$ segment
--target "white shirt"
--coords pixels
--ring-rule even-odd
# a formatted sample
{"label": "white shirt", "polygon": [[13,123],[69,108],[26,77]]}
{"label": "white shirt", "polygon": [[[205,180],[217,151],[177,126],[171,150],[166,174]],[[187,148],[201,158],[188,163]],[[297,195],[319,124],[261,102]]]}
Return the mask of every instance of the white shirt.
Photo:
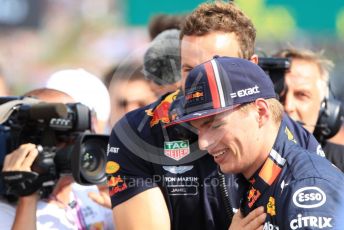
{"label": "white shirt", "polygon": [[[98,192],[98,187],[94,185],[90,186],[83,186],[73,182],[72,187],[72,192],[70,195],[70,203],[77,201],[81,211],[79,216],[74,208],[70,207],[64,208],[59,207],[57,204],[48,202],[41,200],[38,201],[36,214],[37,218],[37,230],[78,230],[82,229],[95,230],[114,230],[114,225],[112,219],[112,210],[103,207],[92,201],[88,196],[88,192]],[[0,203],[0,230],[11,230],[15,216],[15,206],[10,204],[1,198]],[[85,224],[83,224],[84,228],[78,228],[78,220]]]}
{"label": "white shirt", "polygon": [[[92,201],[88,196],[88,192],[98,192],[97,186],[83,186],[73,182],[72,189],[73,193],[71,193],[70,198],[71,204],[76,201],[78,205],[74,207],[71,205],[66,208],[60,208],[57,204],[44,202],[45,201],[39,201],[37,208],[37,230],[52,230],[69,229],[78,230],[80,225],[78,222],[82,223],[83,229],[107,229],[115,229],[112,220],[112,210],[103,207]],[[77,211],[79,205],[81,212],[80,212],[78,216]]]}
{"label": "white shirt", "polygon": [[13,224],[13,223],[15,216],[16,208],[15,210],[15,205],[12,205],[3,199],[0,199],[0,229],[3,230],[10,230]]}

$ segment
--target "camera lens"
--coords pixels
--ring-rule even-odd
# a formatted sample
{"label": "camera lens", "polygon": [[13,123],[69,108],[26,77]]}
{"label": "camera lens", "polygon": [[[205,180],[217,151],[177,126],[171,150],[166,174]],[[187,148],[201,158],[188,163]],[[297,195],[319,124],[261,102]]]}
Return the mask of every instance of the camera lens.
{"label": "camera lens", "polygon": [[80,162],[80,171],[83,176],[87,181],[91,182],[96,183],[100,180],[105,177],[106,152],[106,148],[107,142],[100,139],[94,139],[86,139],[82,144],[80,156],[79,160]]}
{"label": "camera lens", "polygon": [[81,166],[83,170],[86,170],[92,172],[96,170],[99,163],[98,164],[98,160],[95,154],[94,155],[94,151],[90,150],[92,151],[85,152],[82,157],[81,162]]}
{"label": "camera lens", "polygon": [[106,182],[106,176],[105,171],[107,156],[107,147],[109,139],[109,135],[102,135],[90,133],[82,133],[74,144],[73,151],[71,155],[71,166],[73,177],[77,183],[84,185],[101,184]]}

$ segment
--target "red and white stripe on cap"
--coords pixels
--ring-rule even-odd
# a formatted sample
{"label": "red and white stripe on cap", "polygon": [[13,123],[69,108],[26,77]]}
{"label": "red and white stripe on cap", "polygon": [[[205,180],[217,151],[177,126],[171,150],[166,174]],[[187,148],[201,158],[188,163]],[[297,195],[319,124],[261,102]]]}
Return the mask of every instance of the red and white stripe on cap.
{"label": "red and white stripe on cap", "polygon": [[205,68],[210,90],[214,109],[218,108],[222,108],[226,106],[223,90],[219,72],[217,64],[215,60],[214,59],[209,62],[205,63]]}

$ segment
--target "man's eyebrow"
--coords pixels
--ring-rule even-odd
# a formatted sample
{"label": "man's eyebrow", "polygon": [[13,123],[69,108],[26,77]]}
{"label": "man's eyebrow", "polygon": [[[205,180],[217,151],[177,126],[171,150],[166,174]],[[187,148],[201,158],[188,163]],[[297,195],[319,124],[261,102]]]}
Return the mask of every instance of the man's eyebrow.
{"label": "man's eyebrow", "polygon": [[210,118],[206,120],[207,121],[202,122],[201,127],[203,127],[215,121],[215,119],[214,118]]}
{"label": "man's eyebrow", "polygon": [[189,67],[187,68],[192,68],[194,67],[188,64],[182,64],[182,68],[184,68]]}

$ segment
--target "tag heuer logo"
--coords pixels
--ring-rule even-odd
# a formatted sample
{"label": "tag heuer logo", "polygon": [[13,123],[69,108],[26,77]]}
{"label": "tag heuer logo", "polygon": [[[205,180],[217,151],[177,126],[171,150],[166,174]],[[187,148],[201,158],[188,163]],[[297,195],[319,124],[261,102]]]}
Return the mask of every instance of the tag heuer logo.
{"label": "tag heuer logo", "polygon": [[178,141],[164,142],[164,155],[177,161],[178,161],[188,155],[189,155],[190,151],[188,139],[183,141]]}

